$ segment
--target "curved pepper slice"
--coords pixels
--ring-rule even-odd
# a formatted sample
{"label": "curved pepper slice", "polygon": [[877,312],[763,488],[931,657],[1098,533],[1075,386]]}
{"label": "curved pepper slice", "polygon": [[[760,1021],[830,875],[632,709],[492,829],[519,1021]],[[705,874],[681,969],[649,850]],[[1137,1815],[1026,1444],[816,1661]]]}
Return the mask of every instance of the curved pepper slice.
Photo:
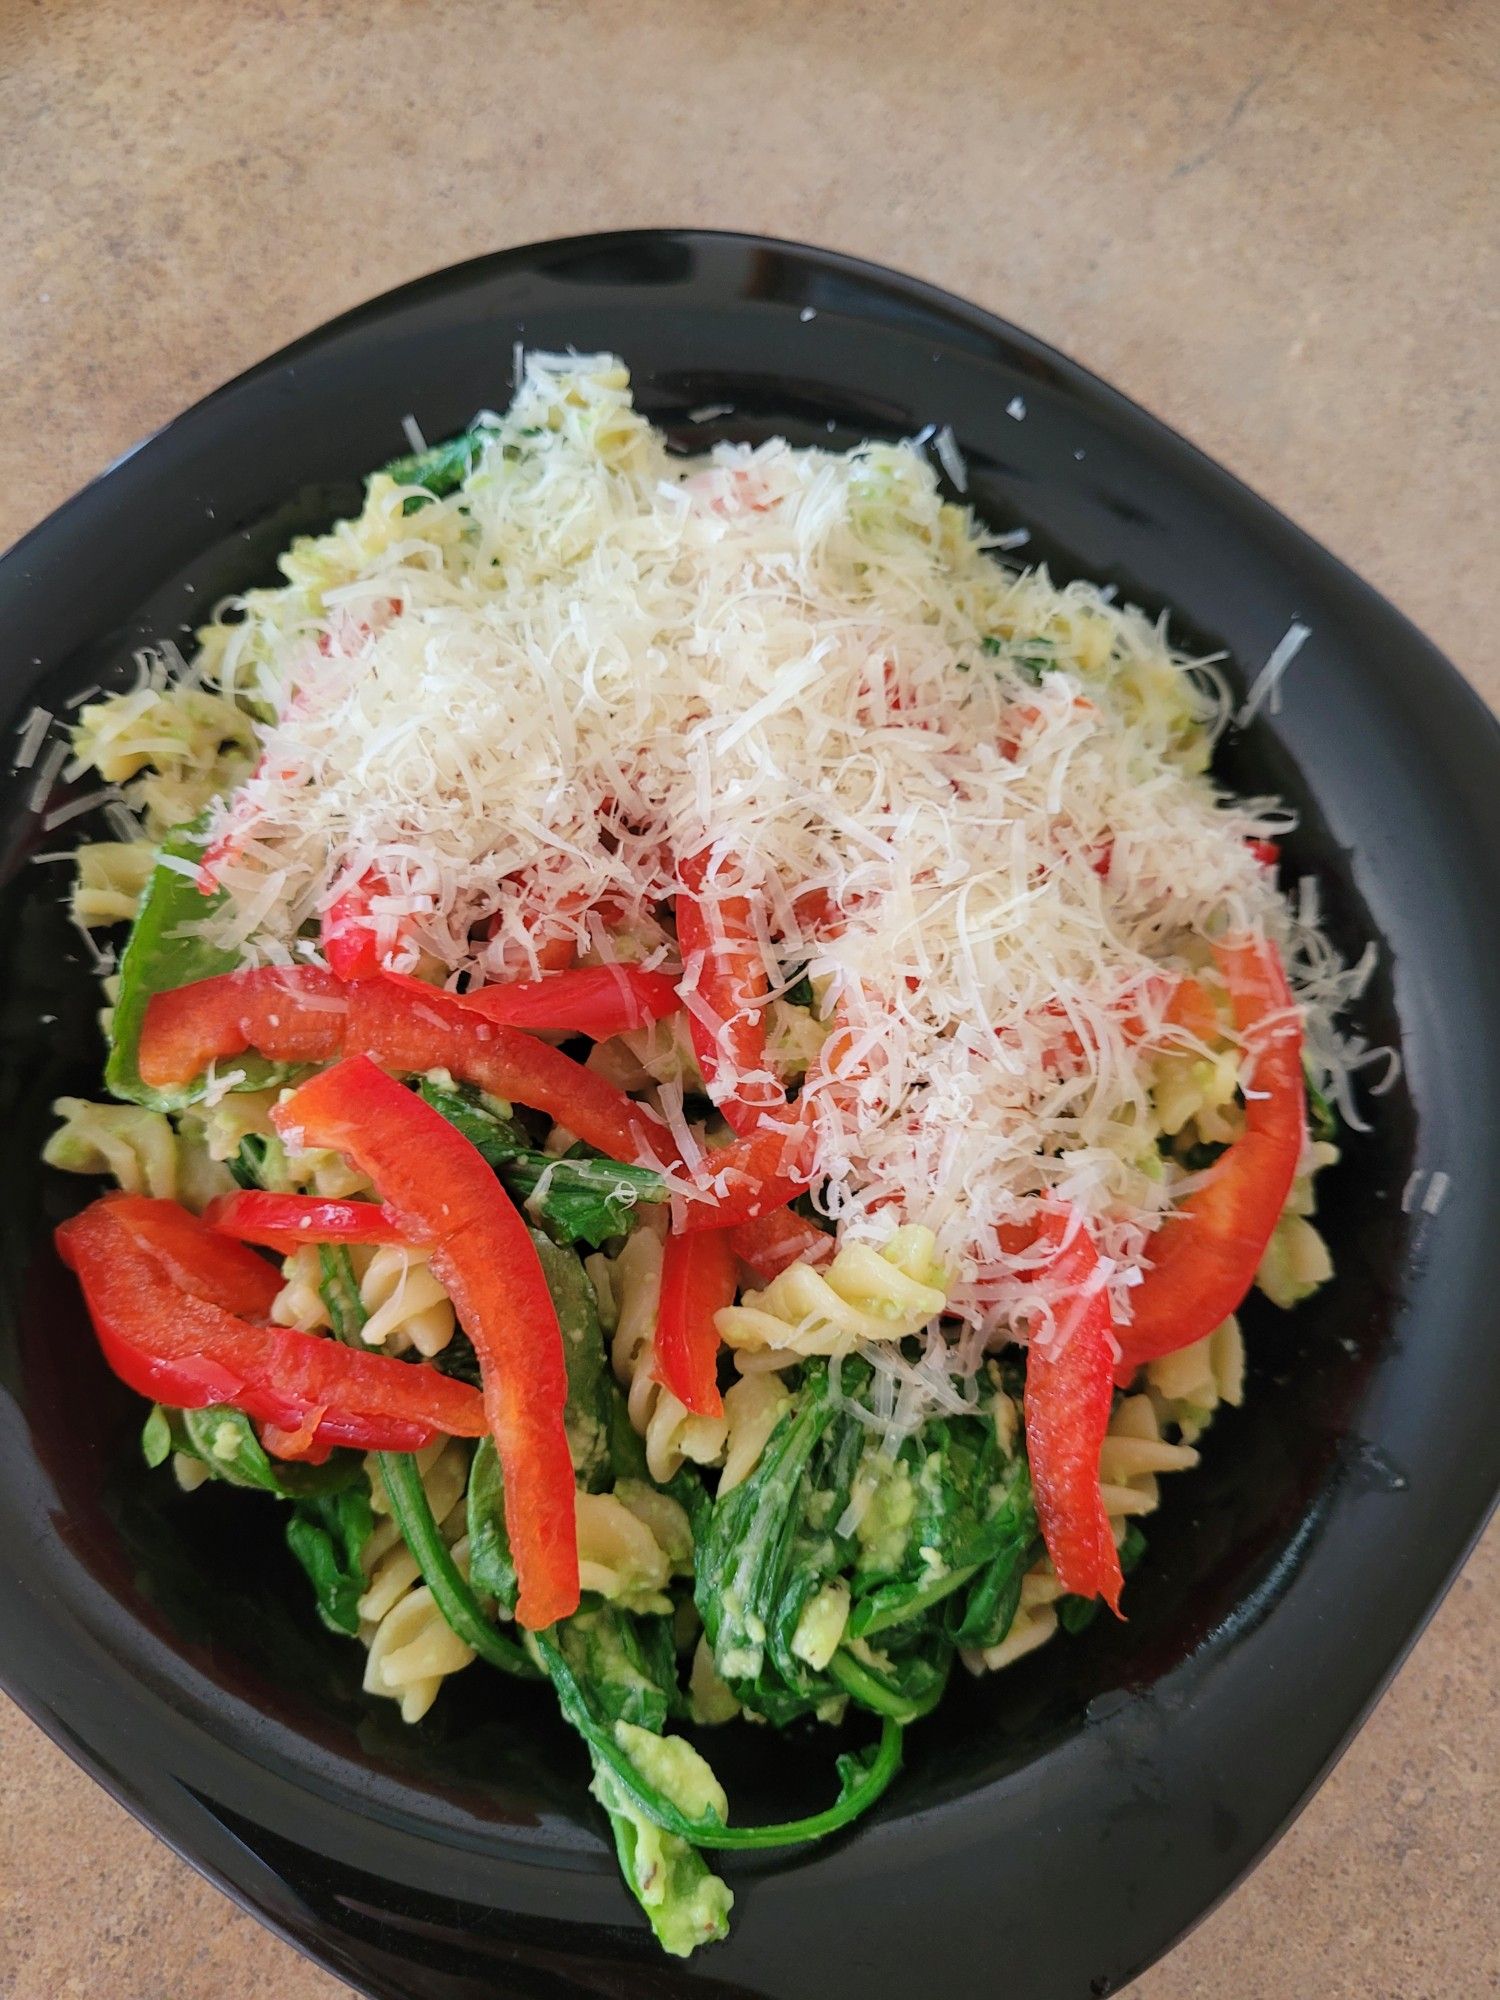
{"label": "curved pepper slice", "polygon": [[1027,1352],[1024,1411],[1028,1458],[1041,1531],[1054,1571],[1067,1593],[1085,1597],[1102,1596],[1118,1616],[1123,1578],[1111,1527],[1100,1490],[1099,1462],[1111,1410],[1116,1349],[1108,1295],[1100,1281],[1097,1251],[1087,1230],[1060,1211],[1048,1211],[1034,1231],[1002,1231],[1002,1243],[1014,1253],[1054,1247],[1038,1274],[1056,1288],[1052,1337],[1030,1342]]}
{"label": "curved pepper slice", "polygon": [[202,1222],[223,1237],[271,1248],[284,1254],[310,1244],[398,1245],[407,1241],[395,1216],[382,1203],[244,1190],[212,1199],[203,1212]]}
{"label": "curved pepper slice", "polygon": [[573,1468],[564,1423],[567,1377],[561,1329],[537,1252],[522,1218],[475,1147],[441,1116],[364,1056],[353,1056],[304,1083],[271,1116],[289,1144],[338,1150],[371,1178],[408,1241],[429,1245],[431,1267],[447,1290],[482,1365],[484,1406],[503,1468],[506,1524],[518,1569],[517,1620],[536,1630],[576,1611],[579,1599]]}
{"label": "curved pepper slice", "polygon": [[709,1096],[733,1130],[744,1138],[752,1134],[762,1116],[786,1105],[785,1091],[769,1072],[765,1007],[770,986],[752,919],[750,897],[720,890],[710,874],[710,854],[706,851],[682,864],[683,891],[676,900],[676,927],[688,978],[696,974],[695,994],[713,1018],[711,1022],[689,1007],[689,1034]]}
{"label": "curved pepper slice", "polygon": [[365,1053],[386,1067],[411,1073],[440,1068],[501,1098],[545,1112],[602,1153],[628,1163],[675,1163],[679,1155],[662,1120],[597,1074],[526,1032],[484,1020],[452,995],[394,975],[344,984],[322,968],[261,969],[220,975],[151,997],[139,1041],[141,1075],[155,1087],[184,1083],[201,1074],[208,1064],[254,1048],[271,1059],[295,1062],[327,1061],[346,1051]]}
{"label": "curved pepper slice", "polygon": [[747,1266],[763,1286],[794,1264],[804,1263],[816,1266],[832,1257],[837,1246],[834,1237],[803,1217],[784,1208],[739,1225],[731,1231],[731,1244],[736,1258]]}
{"label": "curved pepper slice", "polygon": [[724,1413],[717,1381],[718,1336],[714,1314],[733,1303],[736,1289],[736,1260],[729,1229],[669,1235],[664,1251],[654,1348],[654,1375],[692,1414],[718,1418]]}
{"label": "curved pepper slice", "polygon": [[275,1060],[310,1064],[330,1060],[342,1046],[346,1008],[345,986],[333,973],[314,967],[262,967],[223,974],[153,995],[147,1005],[139,1039],[138,1064],[142,1080],[155,1089],[190,1082],[215,1062],[256,1048]]}
{"label": "curved pepper slice", "polygon": [[1303,1142],[1305,1103],[1301,1027],[1278,953],[1263,939],[1243,936],[1215,945],[1215,958],[1228,990],[1234,1023],[1254,1064],[1247,1081],[1243,1132],[1213,1166],[1210,1178],[1163,1223],[1148,1245],[1149,1267],[1132,1296],[1132,1320],[1120,1333],[1124,1376],[1146,1361],[1195,1343],[1219,1326],[1244,1300],[1290,1192]]}
{"label": "curved pepper slice", "polygon": [[368,872],[336,898],[321,915],[320,941],[328,966],[337,978],[344,981],[376,975],[382,968],[371,904],[373,896],[387,890],[382,876]]}
{"label": "curved pepper slice", "polygon": [[56,1230],[59,1253],[78,1276],[102,1351],[113,1372],[139,1393],[181,1409],[230,1404],[266,1427],[268,1439],[297,1437],[301,1456],[338,1444],[381,1450],[419,1450],[439,1435],[480,1436],[486,1426],[479,1392],[428,1367],[372,1352],[355,1351],[321,1336],[251,1323],[226,1306],[226,1298],[249,1298],[251,1262],[265,1270],[272,1297],[279,1284],[271,1266],[215,1234],[174,1203],[105,1196]]}
{"label": "curved pepper slice", "polygon": [[112,1222],[128,1231],[151,1254],[181,1289],[215,1304],[231,1313],[253,1319],[267,1317],[284,1282],[276,1267],[241,1244],[223,1240],[188,1210],[175,1202],[137,1195],[117,1194],[106,1197]]}
{"label": "curved pepper slice", "polygon": [[345,1046],[390,1069],[415,1073],[441,1068],[497,1097],[544,1112],[599,1152],[630,1164],[674,1163],[679,1154],[664,1123],[646,1106],[638,1104],[604,1078],[528,1033],[479,1018],[461,1000],[431,988],[413,993],[412,982],[383,978],[356,983],[348,989],[350,1010]]}
{"label": "curved pepper slice", "polygon": [[[643,1027],[680,1011],[676,977],[627,965],[607,965],[552,972],[533,980],[520,980],[484,986],[454,997],[465,1009],[492,1022],[529,1031],[580,1034],[599,1041]],[[434,989],[420,981],[401,980],[428,995]]]}
{"label": "curved pepper slice", "polygon": [[686,1202],[675,1226],[685,1234],[732,1227],[761,1220],[781,1210],[810,1186],[811,1171],[801,1171],[812,1155],[807,1121],[793,1119],[786,1125],[767,1125],[706,1155],[702,1174],[708,1183],[704,1199]]}
{"label": "curved pepper slice", "polygon": [[782,1108],[779,1116],[764,1114],[746,1135],[709,1154],[705,1166],[711,1185],[710,1199],[687,1205],[677,1227],[687,1232],[752,1223],[768,1218],[808,1189],[815,1177],[817,1152],[816,1113],[821,1101],[846,1102],[865,1069],[858,1036],[841,1002],[827,1039],[796,1103]]}

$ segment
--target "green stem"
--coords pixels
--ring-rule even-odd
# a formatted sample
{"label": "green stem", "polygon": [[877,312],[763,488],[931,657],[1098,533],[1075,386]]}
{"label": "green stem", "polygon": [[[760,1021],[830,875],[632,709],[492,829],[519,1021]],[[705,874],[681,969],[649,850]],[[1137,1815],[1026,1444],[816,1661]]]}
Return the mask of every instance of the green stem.
{"label": "green stem", "polygon": [[931,1712],[941,1697],[944,1687],[944,1677],[935,1678],[928,1697],[906,1696],[888,1685],[876,1674],[864,1666],[841,1645],[829,1662],[827,1670],[830,1676],[856,1703],[886,1718],[887,1725],[904,1726]]}
{"label": "green stem", "polygon": [[[865,1605],[857,1605],[849,1620],[848,1631],[850,1637],[868,1637],[918,1617],[966,1584],[981,1566],[976,1563],[962,1566],[922,1589],[900,1598],[894,1595],[882,1605],[878,1597],[865,1600]],[[877,1605],[862,1618],[860,1612],[870,1605]]]}
{"label": "green stem", "polygon": [[416,1460],[411,1454],[382,1452],[376,1456],[395,1520],[442,1616],[456,1635],[478,1655],[505,1671],[528,1678],[539,1678],[539,1671],[520,1644],[498,1631],[485,1617],[474,1591],[457,1567],[433,1516]]}
{"label": "green stem", "polygon": [[659,1827],[698,1848],[757,1849],[796,1844],[821,1838],[854,1820],[878,1800],[894,1778],[901,1764],[902,1727],[894,1718],[884,1718],[877,1752],[869,1765],[830,1808],[800,1820],[753,1827],[729,1827],[715,1816],[689,1817],[646,1780],[609,1731],[594,1719],[575,1676],[553,1638],[538,1632],[531,1643],[555,1687],[564,1716],[584,1738],[595,1757],[607,1767],[641,1814]]}

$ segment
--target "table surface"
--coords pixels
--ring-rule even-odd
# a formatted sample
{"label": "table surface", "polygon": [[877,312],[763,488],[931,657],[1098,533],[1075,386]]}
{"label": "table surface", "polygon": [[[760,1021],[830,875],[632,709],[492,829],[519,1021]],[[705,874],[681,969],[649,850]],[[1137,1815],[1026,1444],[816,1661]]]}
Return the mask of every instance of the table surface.
{"label": "table surface", "polygon": [[[1498,703],[1494,413],[1497,34],[1486,0],[1286,0],[1097,5],[1094,0],[639,0],[360,0],[262,0],[0,0],[0,547],[181,406],[326,317],[421,272],[506,243],[633,224],[715,225],[804,238],[906,268],[1009,316],[1104,375],[1237,472],[1394,599]],[[1500,1531],[1492,1531],[1341,1766],[1287,1837],[1219,1911],[1131,1990],[1137,2000],[1229,1993],[1239,2000],[1424,2000],[1500,1992],[1494,1661],[1500,1654]],[[0,1701],[0,1993],[13,2000],[108,1994],[111,2000],[330,2000],[345,1989],[231,1907]]]}

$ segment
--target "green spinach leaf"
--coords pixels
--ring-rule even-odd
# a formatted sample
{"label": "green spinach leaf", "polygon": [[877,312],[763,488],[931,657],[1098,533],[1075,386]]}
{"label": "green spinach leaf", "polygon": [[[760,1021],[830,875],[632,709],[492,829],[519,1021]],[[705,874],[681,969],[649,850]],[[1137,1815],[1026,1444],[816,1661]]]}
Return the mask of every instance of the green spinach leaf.
{"label": "green spinach leaf", "polygon": [[[203,1079],[160,1090],[144,1083],[139,1073],[139,1040],[147,1006],[153,995],[235,969],[238,956],[212,944],[190,928],[222,906],[222,894],[204,896],[194,880],[169,863],[199,860],[203,845],[202,819],[167,834],[121,957],[119,994],[113,1010],[105,1082],[114,1097],[173,1112],[201,1099],[206,1087]],[[288,1074],[286,1069],[250,1053],[234,1062],[243,1079],[236,1088],[260,1088]]]}
{"label": "green spinach leaf", "polygon": [[535,1227],[530,1231],[557,1314],[562,1334],[568,1385],[565,1424],[576,1476],[589,1490],[596,1490],[606,1482],[609,1466],[607,1372],[603,1337],[594,1288],[576,1251],[558,1244]]}
{"label": "green spinach leaf", "polygon": [[148,1463],[158,1465],[174,1451],[200,1462],[211,1477],[229,1484],[261,1490],[288,1500],[338,1493],[356,1486],[364,1480],[360,1456],[354,1451],[334,1451],[323,1465],[296,1463],[269,1456],[260,1442],[249,1418],[229,1405],[192,1410],[179,1410],[157,1405],[147,1420],[141,1443]]}
{"label": "green spinach leaf", "polygon": [[[493,425],[477,424],[459,435],[417,452],[393,460],[383,470],[397,485],[422,487],[435,497],[444,497],[458,489],[468,477],[495,433]],[[414,494],[406,499],[402,511],[408,515],[419,510],[425,503],[420,495]]]}
{"label": "green spinach leaf", "polygon": [[669,1196],[661,1176],[652,1170],[612,1161],[579,1144],[561,1159],[534,1148],[521,1126],[470,1087],[448,1085],[426,1077],[418,1086],[420,1096],[470,1140],[529,1214],[562,1243],[583,1242],[594,1248],[629,1230],[637,1204],[665,1202]]}
{"label": "green spinach leaf", "polygon": [[298,1501],[286,1529],[287,1544],[312,1583],[320,1619],[332,1630],[354,1636],[359,1630],[358,1603],[367,1585],[360,1559],[374,1523],[367,1481],[342,1492]]}

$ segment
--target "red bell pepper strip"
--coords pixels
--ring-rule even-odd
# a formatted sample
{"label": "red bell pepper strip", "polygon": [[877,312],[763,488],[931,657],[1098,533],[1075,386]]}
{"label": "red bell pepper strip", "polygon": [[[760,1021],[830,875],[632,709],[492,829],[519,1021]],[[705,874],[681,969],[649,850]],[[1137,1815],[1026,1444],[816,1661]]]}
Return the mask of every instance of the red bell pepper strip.
{"label": "red bell pepper strip", "polygon": [[1102,1596],[1118,1616],[1123,1573],[1100,1489],[1099,1462],[1111,1410],[1116,1349],[1108,1294],[1098,1279],[1098,1255],[1088,1231],[1060,1211],[1048,1211],[1034,1231],[1003,1231],[1002,1242],[1013,1251],[1054,1246],[1038,1274],[1056,1287],[1052,1338],[1031,1340],[1027,1352],[1024,1410],[1029,1466],[1043,1538],[1055,1575],[1068,1593],[1084,1597]]}
{"label": "red bell pepper strip", "polygon": [[1177,984],[1165,1011],[1165,1025],[1182,1030],[1184,1034],[1202,1042],[1210,1042],[1221,1033],[1221,1025],[1217,1010],[1205,987],[1196,978],[1184,977]]}
{"label": "red bell pepper strip", "polygon": [[730,1232],[734,1255],[763,1284],[768,1284],[783,1271],[800,1262],[816,1266],[830,1259],[836,1250],[835,1238],[808,1220],[784,1208],[739,1225]]}
{"label": "red bell pepper strip", "polygon": [[543,1112],[608,1157],[630,1163],[675,1162],[679,1155],[665,1124],[645,1105],[638,1104],[606,1079],[528,1033],[482,1019],[455,997],[428,987],[413,993],[413,982],[383,978],[351,985],[346,1050],[366,1054],[385,1068],[416,1073],[438,1068],[495,1096]]}
{"label": "red bell pepper strip", "polygon": [[1221,1324],[1243,1301],[1290,1192],[1303,1142],[1305,1093],[1301,1058],[1302,1030],[1279,957],[1268,941],[1242,935],[1215,945],[1215,958],[1229,994],[1234,1024],[1254,1064],[1245,1089],[1244,1130],[1211,1169],[1211,1177],[1162,1224],[1148,1245],[1149,1269],[1131,1297],[1133,1319],[1119,1334],[1125,1375],[1146,1361],[1192,1344]]}
{"label": "red bell pepper strip", "polygon": [[[484,1405],[477,1391],[425,1365],[352,1349],[321,1336],[248,1322],[221,1303],[245,1282],[243,1271],[231,1272],[230,1259],[252,1259],[172,1203],[103,1197],[56,1231],[59,1253],[78,1276],[102,1351],[113,1371],[137,1392],[181,1409],[229,1404],[267,1427],[273,1443],[278,1435],[298,1438],[301,1454],[340,1443],[366,1449],[414,1450],[442,1435],[479,1436],[485,1431]],[[196,1230],[202,1237],[195,1271],[190,1239]]]}
{"label": "red bell pepper strip", "polygon": [[700,1177],[708,1183],[704,1200],[685,1203],[676,1227],[686,1233],[734,1227],[769,1217],[809,1188],[812,1173],[801,1169],[811,1158],[811,1137],[806,1120],[793,1119],[786,1125],[765,1125],[752,1134],[706,1153]]}
{"label": "red bell pepper strip", "polygon": [[553,936],[544,938],[535,944],[534,949],[537,966],[542,973],[561,971],[572,968],[576,963],[577,945],[571,936]]}
{"label": "red bell pepper strip", "polygon": [[214,1198],[203,1211],[203,1222],[224,1237],[271,1248],[284,1254],[309,1244],[400,1244],[407,1241],[395,1216],[381,1204],[365,1200],[339,1199],[244,1190]]}
{"label": "red bell pepper strip", "polygon": [[447,1290],[480,1359],[486,1413],[504,1473],[505,1514],[518,1576],[517,1620],[530,1629],[541,1629],[577,1610],[579,1595],[573,1468],[564,1424],[567,1378],[561,1330],[538,1255],[524,1222],[476,1148],[444,1118],[363,1056],[353,1056],[307,1081],[272,1113],[274,1123],[289,1143],[339,1151],[371,1178],[409,1241],[429,1244],[431,1267]]}
{"label": "red bell pepper strip", "polygon": [[387,885],[380,875],[368,872],[333,901],[320,917],[320,940],[327,965],[337,978],[345,981],[377,975],[382,968],[371,904],[372,896],[386,892]]}
{"label": "red bell pepper strip", "polygon": [[[581,914],[593,906],[593,898],[583,891],[576,890],[564,893],[553,902],[522,913],[520,921],[530,940],[530,953],[539,973],[556,972],[572,968],[578,956],[577,930],[571,926],[560,930],[555,926]],[[501,934],[499,913],[491,920],[488,933],[491,940]],[[543,885],[532,883],[533,894],[543,893]],[[508,880],[519,881],[524,877],[514,876]]]}
{"label": "red bell pepper strip", "polygon": [[[1157,1036],[1157,1046],[1177,1046],[1183,1036],[1208,1042],[1220,1032],[1220,1022],[1212,1001],[1202,984],[1190,975],[1176,979],[1164,974],[1163,980],[1171,979],[1171,991],[1162,1014],[1162,1028],[1182,1031],[1180,1036],[1165,1034]],[[1074,1028],[1065,1025],[1041,1058],[1047,1070],[1059,1070],[1069,1063],[1084,1063],[1090,1052],[1084,1040]],[[1144,1043],[1152,1032],[1140,1012],[1133,1010],[1119,1017],[1119,1025],[1127,1040]],[[1067,1021],[1066,1011],[1058,1001],[1049,1001],[1040,1011],[1045,1020]],[[1005,1028],[997,1028],[997,1034],[1009,1033]]]}
{"label": "red bell pepper strip", "polygon": [[128,1231],[150,1253],[180,1288],[241,1317],[267,1318],[284,1281],[274,1265],[242,1245],[215,1235],[200,1219],[174,1201],[120,1194],[108,1197],[112,1222]]}
{"label": "red bell pepper strip", "polygon": [[623,964],[554,972],[540,978],[483,986],[457,997],[466,1009],[494,1023],[533,1031],[581,1034],[597,1041],[643,1027],[680,1011],[676,976]]}
{"label": "red bell pepper strip", "polygon": [[151,996],[143,1019],[137,1060],[143,1081],[154,1088],[186,1083],[202,1074],[210,1064],[254,1048],[277,1060],[298,1063],[322,1063],[338,1053],[344,1036],[345,986],[330,972],[314,967],[265,967],[223,974]]}
{"label": "red bell pepper strip", "polygon": [[683,1235],[674,1233],[665,1244],[654,1346],[654,1378],[694,1414],[716,1418],[724,1413],[717,1381],[718,1336],[714,1314],[733,1303],[736,1287],[736,1265],[730,1230],[718,1229]]}
{"label": "red bell pepper strip", "polygon": [[1246,844],[1254,859],[1269,868],[1277,868],[1280,860],[1280,847],[1278,843],[1262,839],[1249,839]]}
{"label": "red bell pepper strip", "polygon": [[188,1082],[213,1061],[256,1049],[272,1059],[299,1062],[328,1061],[345,1051],[365,1053],[386,1067],[415,1073],[439,1067],[495,1095],[540,1110],[610,1157],[637,1164],[644,1155],[672,1164],[679,1156],[666,1127],[648,1107],[634,1103],[617,1087],[530,1034],[480,1018],[460,1000],[420,982],[391,975],[345,985],[318,967],[232,972],[151,997],[143,1024],[139,1057],[142,1077],[155,1087]]}
{"label": "red bell pepper strip", "polygon": [[851,1060],[858,1043],[842,1007],[799,1099],[778,1118],[764,1116],[748,1134],[708,1155],[704,1171],[714,1184],[711,1202],[687,1204],[676,1227],[689,1233],[704,1229],[738,1226],[770,1216],[808,1189],[816,1173],[816,1106],[826,1094],[836,1101],[855,1085],[861,1065]]}
{"label": "red bell pepper strip", "polygon": [[681,867],[683,889],[676,901],[676,927],[685,966],[685,983],[696,975],[696,997],[714,1018],[711,1023],[689,1006],[689,1030],[695,1056],[710,1097],[736,1134],[750,1137],[762,1116],[785,1106],[785,1090],[768,1071],[766,1003],[770,985],[752,919],[750,897],[720,890],[711,876],[707,850],[688,859]]}

